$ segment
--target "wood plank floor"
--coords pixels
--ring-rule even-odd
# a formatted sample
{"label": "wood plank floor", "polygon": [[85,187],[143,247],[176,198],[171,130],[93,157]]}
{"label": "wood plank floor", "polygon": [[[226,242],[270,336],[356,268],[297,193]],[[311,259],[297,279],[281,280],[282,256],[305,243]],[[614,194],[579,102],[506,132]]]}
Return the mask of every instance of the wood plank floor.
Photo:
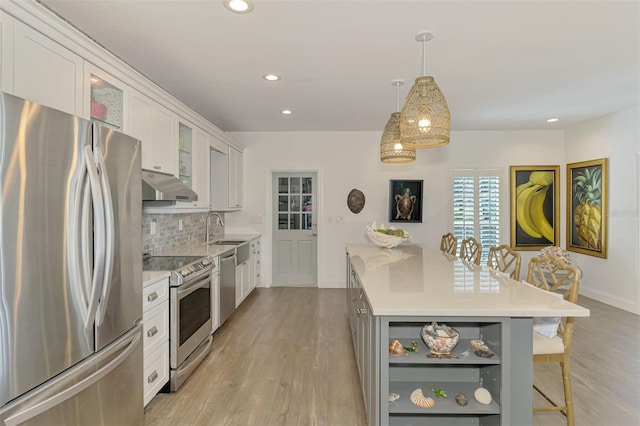
{"label": "wood plank floor", "polygon": [[[243,426],[294,425],[365,426],[364,411],[348,324],[345,289],[290,288],[258,289],[246,300],[214,338],[214,350],[178,393],[158,395],[148,406],[145,413],[146,426],[180,425]],[[591,317],[577,319],[572,352],[572,373],[577,426],[634,426],[640,424],[640,317],[581,296],[579,303],[591,310]],[[535,381],[552,395],[562,396],[562,386],[558,366],[535,366]],[[535,413],[533,426],[566,425],[564,417],[560,413]],[[541,397],[535,397],[536,405],[543,401]]]}

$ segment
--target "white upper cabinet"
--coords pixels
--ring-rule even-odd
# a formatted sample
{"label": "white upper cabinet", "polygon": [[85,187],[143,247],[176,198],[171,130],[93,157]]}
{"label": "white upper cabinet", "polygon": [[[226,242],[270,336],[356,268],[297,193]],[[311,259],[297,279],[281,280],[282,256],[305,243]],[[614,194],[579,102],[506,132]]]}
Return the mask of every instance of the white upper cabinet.
{"label": "white upper cabinet", "polygon": [[142,168],[167,173],[178,176],[178,169],[177,150],[175,145],[177,116],[151,99],[135,90],[131,90],[128,104],[129,108],[127,133],[142,141]]}
{"label": "white upper cabinet", "polygon": [[83,59],[69,50],[26,25],[3,13],[2,18],[2,91],[75,115],[83,115]]}
{"label": "white upper cabinet", "polygon": [[223,211],[238,210],[242,209],[242,189],[243,181],[242,177],[243,167],[243,154],[239,150],[227,145],[222,145],[217,141],[214,140],[211,147],[211,189],[211,206],[212,210],[219,210]]}
{"label": "white upper cabinet", "polygon": [[229,207],[238,209],[242,208],[243,200],[243,153],[233,147],[229,147]]}
{"label": "white upper cabinet", "polygon": [[179,179],[189,186],[198,196],[198,200],[193,202],[177,202],[175,208],[197,208],[208,209],[210,205],[210,157],[209,153],[210,147],[210,137],[206,132],[184,120],[179,119],[178,126],[179,126],[178,135],[177,149],[179,161]]}
{"label": "white upper cabinet", "polygon": [[183,120],[179,119],[178,124],[178,144],[177,148],[179,164],[179,179],[190,188],[193,189],[193,175],[194,167],[193,163],[194,153],[194,132],[192,124],[186,124]]}
{"label": "white upper cabinet", "polygon": [[194,155],[194,174],[193,189],[198,195],[197,207],[209,207],[211,203],[210,202],[210,140],[211,138],[207,133],[200,129],[196,129]]}
{"label": "white upper cabinet", "polygon": [[84,112],[83,116],[103,125],[117,130],[121,132],[125,131],[124,119],[126,115],[125,97],[125,93],[127,86],[125,84],[89,62],[85,61],[84,66]]}

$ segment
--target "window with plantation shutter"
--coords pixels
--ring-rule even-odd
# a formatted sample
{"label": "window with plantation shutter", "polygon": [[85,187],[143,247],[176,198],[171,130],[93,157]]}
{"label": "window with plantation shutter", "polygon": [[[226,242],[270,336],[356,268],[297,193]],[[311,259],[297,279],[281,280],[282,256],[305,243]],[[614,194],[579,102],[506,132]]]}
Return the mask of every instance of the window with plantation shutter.
{"label": "window with plantation shutter", "polygon": [[452,170],[452,225],[453,233],[458,240],[458,254],[460,250],[460,245],[462,240],[473,236],[483,247],[482,252],[481,263],[486,263],[490,247],[499,245],[500,237],[500,170],[488,169],[486,170]]}

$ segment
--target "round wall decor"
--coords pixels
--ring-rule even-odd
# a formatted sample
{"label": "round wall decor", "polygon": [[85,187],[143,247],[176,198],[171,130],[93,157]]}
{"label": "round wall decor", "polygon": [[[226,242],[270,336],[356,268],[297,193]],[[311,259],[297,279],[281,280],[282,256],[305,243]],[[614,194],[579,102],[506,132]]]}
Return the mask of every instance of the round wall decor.
{"label": "round wall decor", "polygon": [[349,208],[353,213],[358,214],[363,208],[365,204],[365,196],[360,190],[356,189],[352,189],[349,193],[347,199],[347,204]]}

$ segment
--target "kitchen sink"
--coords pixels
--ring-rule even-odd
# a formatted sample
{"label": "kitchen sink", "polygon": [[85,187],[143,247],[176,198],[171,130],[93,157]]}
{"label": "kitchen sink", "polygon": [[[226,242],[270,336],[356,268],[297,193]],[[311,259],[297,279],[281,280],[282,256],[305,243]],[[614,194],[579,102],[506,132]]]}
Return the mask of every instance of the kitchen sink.
{"label": "kitchen sink", "polygon": [[244,243],[247,241],[241,240],[220,240],[209,244],[214,245],[239,245]]}

